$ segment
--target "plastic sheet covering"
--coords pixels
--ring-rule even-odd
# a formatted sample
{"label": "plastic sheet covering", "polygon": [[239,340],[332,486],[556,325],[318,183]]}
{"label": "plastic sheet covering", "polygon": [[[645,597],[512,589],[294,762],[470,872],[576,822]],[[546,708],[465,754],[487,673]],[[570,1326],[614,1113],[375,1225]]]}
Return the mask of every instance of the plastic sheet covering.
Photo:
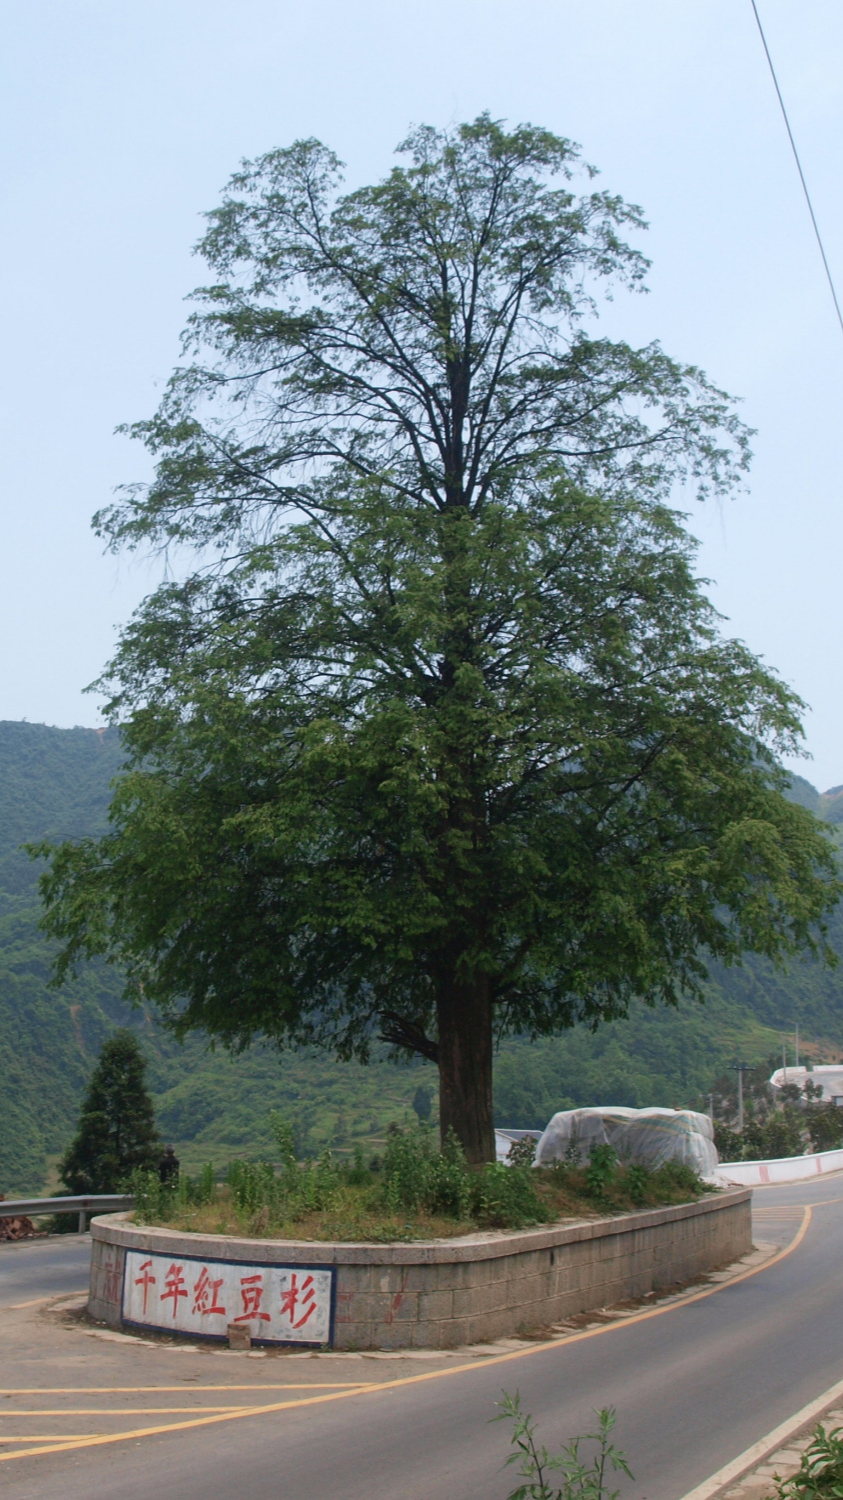
{"label": "plastic sheet covering", "polygon": [[640,1164],[655,1169],[669,1161],[683,1162],[704,1178],[712,1177],[719,1159],[714,1145],[712,1123],[707,1115],[691,1111],[655,1108],[593,1107],[559,1112],[553,1116],[538,1143],[535,1162],[536,1166],[564,1160],[586,1163],[593,1145],[607,1144],[613,1147],[621,1161]]}

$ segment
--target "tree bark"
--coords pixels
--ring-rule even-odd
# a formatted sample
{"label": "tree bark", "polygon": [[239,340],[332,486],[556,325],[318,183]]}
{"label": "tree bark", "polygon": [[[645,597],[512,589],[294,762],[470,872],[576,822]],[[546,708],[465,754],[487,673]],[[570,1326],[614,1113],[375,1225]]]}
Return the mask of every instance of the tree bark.
{"label": "tree bark", "polygon": [[471,1166],[478,1166],[495,1159],[492,1092],[492,1006],[489,982],[484,975],[469,981],[451,981],[441,984],[437,1003],[439,1076],[440,1080],[440,1129],[443,1142],[449,1128],[453,1128]]}

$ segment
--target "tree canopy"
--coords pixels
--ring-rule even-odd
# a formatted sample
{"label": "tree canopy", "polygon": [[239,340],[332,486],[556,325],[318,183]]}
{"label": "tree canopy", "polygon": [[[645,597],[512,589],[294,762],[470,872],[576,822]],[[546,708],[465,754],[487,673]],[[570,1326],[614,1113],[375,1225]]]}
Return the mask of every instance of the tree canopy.
{"label": "tree canopy", "polygon": [[315,140],[248,162],[233,179],[199,247],[213,274],[185,333],[189,362],[175,371],[157,415],[132,429],[157,460],[152,485],[130,488],[96,522],[112,547],[185,547],[196,564],[152,593],[126,629],[106,679],[129,754],[103,838],[60,846],[43,881],[48,929],[62,941],[59,977],[84,953],[103,953],[125,965],[130,989],[157,1003],[181,1032],[199,1026],[236,1047],[261,1034],[285,1045],[312,1041],[365,1057],[374,1035],[439,1062],[441,1128],[454,1127],[472,1161],[493,1156],[491,1069],[494,1038],[512,1030],[536,1036],[624,1014],[632,1000],[670,1003],[699,988],[710,956],[734,962],[746,948],[776,957],[823,942],[822,916],[838,897],[829,842],[809,811],[786,801],[777,757],[798,744],[800,701],[740,643],[723,638],[694,568],[694,549],[675,496],[729,493],[748,463],[748,438],[728,399],[694,367],[590,333],[601,287],[640,284],[647,263],[621,236],[643,226],[640,211],[606,192],[573,190],[580,158],[571,143],[528,125],[510,131],[484,116],[447,133],[421,127],[400,148],[407,160],[379,184],[342,194],[338,160]]}

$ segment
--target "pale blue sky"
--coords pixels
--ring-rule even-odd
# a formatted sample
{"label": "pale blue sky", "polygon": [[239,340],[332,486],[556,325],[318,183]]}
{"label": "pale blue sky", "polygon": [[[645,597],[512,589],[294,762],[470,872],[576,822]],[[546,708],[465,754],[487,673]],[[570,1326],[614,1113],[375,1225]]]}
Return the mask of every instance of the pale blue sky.
{"label": "pale blue sky", "polygon": [[[843,780],[843,698],[839,686],[843,521],[840,446],[843,346],[748,0],[535,0],[528,6],[494,0],[427,0],[423,6],[373,0],[317,0],[307,6],[264,0],[31,0],[0,0],[0,192],[4,354],[0,376],[2,546],[0,556],[0,717],[66,725],[98,722],[96,702],[80,693],[110,655],[115,630],[159,575],[157,565],[105,558],[87,523],[117,484],[146,475],[144,453],[112,434],[118,422],[148,416],[176,358],[185,295],[203,274],[189,250],[238,160],[312,133],[345,158],[351,184],[380,176],[411,121],[443,125],[489,109],[495,116],[538,123],[580,141],[606,186],[643,205],[652,228],[642,248],[654,259],[650,296],[616,303],[603,327],[642,342],[655,337],[744,400],[744,418],[759,429],[749,493],[693,518],[714,600],[740,635],[806,697],[809,762],[800,769],[822,788]],[[758,0],[831,260],[843,290],[843,7],[838,0]]]}

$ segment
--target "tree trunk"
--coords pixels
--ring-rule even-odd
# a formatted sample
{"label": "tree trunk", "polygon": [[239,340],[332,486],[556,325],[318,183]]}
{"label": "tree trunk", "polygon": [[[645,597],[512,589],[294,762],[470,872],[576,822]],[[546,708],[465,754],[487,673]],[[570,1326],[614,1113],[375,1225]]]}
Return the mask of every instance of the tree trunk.
{"label": "tree trunk", "polygon": [[453,1128],[471,1165],[476,1166],[495,1159],[492,1093],[492,1007],[489,983],[485,976],[479,976],[472,981],[441,983],[437,1005],[440,1094],[440,1128],[443,1142],[449,1128]]}

